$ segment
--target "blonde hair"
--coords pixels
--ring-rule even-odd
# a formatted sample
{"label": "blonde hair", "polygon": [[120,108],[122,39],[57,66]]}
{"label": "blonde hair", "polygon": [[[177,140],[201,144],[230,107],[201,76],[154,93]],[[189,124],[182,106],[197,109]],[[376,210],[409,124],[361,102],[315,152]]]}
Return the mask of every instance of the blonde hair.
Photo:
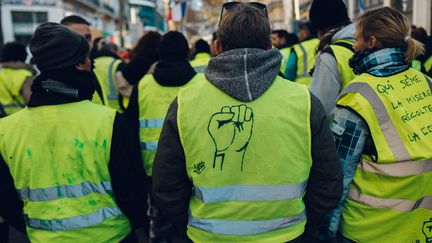
{"label": "blonde hair", "polygon": [[365,12],[358,20],[356,26],[359,35],[360,35],[366,40],[373,36],[377,39],[377,47],[382,48],[391,48],[400,47],[406,49],[405,57],[405,61],[410,62],[420,55],[424,52],[423,44],[413,38],[409,37],[409,26],[407,18],[400,12],[390,7],[383,7]]}

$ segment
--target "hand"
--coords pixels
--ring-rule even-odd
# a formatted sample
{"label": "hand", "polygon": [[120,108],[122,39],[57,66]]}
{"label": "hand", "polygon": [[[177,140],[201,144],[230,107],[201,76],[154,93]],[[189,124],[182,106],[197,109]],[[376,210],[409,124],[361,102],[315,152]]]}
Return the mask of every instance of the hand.
{"label": "hand", "polygon": [[251,138],[253,125],[253,110],[245,105],[227,107],[227,106],[223,107],[220,112],[214,114],[209,121],[208,131],[214,143],[216,148],[213,168],[215,168],[216,161],[216,157],[222,157],[221,166],[222,171],[225,153],[229,151],[233,151],[238,153],[242,153],[241,169],[243,169],[243,156]]}
{"label": "hand", "polygon": [[432,219],[431,217],[430,221],[428,221],[424,222],[423,227],[423,234],[424,234],[426,238],[426,242],[428,243],[432,242]]}

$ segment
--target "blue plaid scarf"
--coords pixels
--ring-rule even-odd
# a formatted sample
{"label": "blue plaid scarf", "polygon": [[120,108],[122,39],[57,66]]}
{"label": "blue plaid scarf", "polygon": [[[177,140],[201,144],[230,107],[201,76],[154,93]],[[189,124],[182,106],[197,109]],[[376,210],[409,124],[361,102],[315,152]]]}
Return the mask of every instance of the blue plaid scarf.
{"label": "blue plaid scarf", "polygon": [[385,48],[370,53],[366,52],[358,52],[352,57],[350,61],[350,65],[353,69],[354,73],[359,74],[364,73],[368,73],[377,76],[388,76],[400,72],[409,68],[409,64],[405,60],[405,52],[400,48]]}

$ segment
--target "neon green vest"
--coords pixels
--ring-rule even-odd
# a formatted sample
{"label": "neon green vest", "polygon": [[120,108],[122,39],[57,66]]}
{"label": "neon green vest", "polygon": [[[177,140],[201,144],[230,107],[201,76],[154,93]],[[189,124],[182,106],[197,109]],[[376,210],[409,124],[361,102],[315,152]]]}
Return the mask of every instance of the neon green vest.
{"label": "neon green vest", "polygon": [[291,51],[291,47],[286,47],[288,48],[284,48],[279,50],[281,53],[283,57],[281,62],[280,71],[283,75],[285,73],[286,69],[286,68]]}
{"label": "neon green vest", "polygon": [[[181,86],[172,87],[162,86],[155,81],[152,74],[146,74],[141,80],[138,85],[138,101],[139,109],[140,139],[141,153],[146,173],[150,176],[152,175],[152,167],[160,134],[169,106],[175,99]],[[195,77],[184,86],[187,86],[194,83]]]}
{"label": "neon green vest", "polygon": [[25,105],[24,100],[20,93],[26,79],[32,77],[32,73],[25,69],[18,69],[2,68],[0,71],[0,103],[3,107],[6,113],[6,114],[10,115],[22,109]]}
{"label": "neon green vest", "polygon": [[[121,60],[112,57],[104,56],[103,57],[99,57],[94,60],[95,64],[94,72],[101,86],[104,98],[104,102],[111,107],[116,109],[120,112],[120,107],[118,101],[118,93],[115,86],[115,74],[118,66],[121,62]],[[99,95],[95,92],[94,96]]]}
{"label": "neon green vest", "polygon": [[377,77],[367,74],[362,74],[345,87],[337,104],[353,110],[363,118],[368,126],[377,151],[377,158],[363,155],[352,182],[341,220],[341,231],[344,236],[357,242],[425,242],[432,237],[430,229],[432,214],[432,152],[432,85],[422,73],[413,69],[404,72],[388,77]]}
{"label": "neon green vest", "polygon": [[195,56],[194,60],[190,61],[191,66],[194,68],[197,73],[203,73],[208,64],[211,59],[211,55],[207,53],[199,53]]}
{"label": "neon green vest", "polygon": [[306,221],[305,208],[302,200],[311,165],[310,96],[306,87],[277,77],[271,87],[257,100],[245,103],[234,99],[215,87],[202,76],[203,81],[179,90],[177,120],[181,142],[185,153],[187,173],[194,187],[189,209],[190,213],[187,234],[195,242],[285,242],[296,238],[303,233]]}
{"label": "neon green vest", "polygon": [[130,231],[130,223],[117,206],[113,196],[110,176],[108,168],[113,125],[115,114],[113,109],[93,104],[89,100],[61,105],[54,105],[28,108],[0,120],[0,153],[9,168],[19,195],[24,204],[24,214],[27,226],[27,232],[32,242],[71,242],[75,241],[84,242],[120,242]]}
{"label": "neon green vest", "polygon": [[305,84],[306,86],[310,87],[311,82],[313,77],[308,73],[313,67],[315,63],[315,53],[317,49],[319,42],[320,42],[318,38],[312,38],[314,39],[307,40],[293,46],[293,50],[294,49],[297,56],[297,75],[295,81],[296,82],[301,84]]}
{"label": "neon green vest", "polygon": [[430,57],[425,61],[424,66],[427,73],[432,69],[432,56]]}
{"label": "neon green vest", "polygon": [[330,47],[335,57],[338,67],[338,69],[342,79],[341,90],[352,80],[356,77],[352,69],[349,65],[349,60],[353,55],[354,54],[353,50],[348,48],[348,46],[352,46],[354,44],[350,42],[345,40],[338,40],[336,41],[330,45]]}

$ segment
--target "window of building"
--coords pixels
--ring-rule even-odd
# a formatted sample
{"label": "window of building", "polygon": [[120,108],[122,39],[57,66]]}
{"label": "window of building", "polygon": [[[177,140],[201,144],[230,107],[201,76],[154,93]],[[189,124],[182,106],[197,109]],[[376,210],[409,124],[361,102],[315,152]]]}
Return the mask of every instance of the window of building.
{"label": "window of building", "polygon": [[21,42],[27,44],[28,44],[37,26],[43,22],[47,22],[48,18],[47,12],[43,12],[21,11],[11,11],[12,17],[13,29],[15,41]]}

